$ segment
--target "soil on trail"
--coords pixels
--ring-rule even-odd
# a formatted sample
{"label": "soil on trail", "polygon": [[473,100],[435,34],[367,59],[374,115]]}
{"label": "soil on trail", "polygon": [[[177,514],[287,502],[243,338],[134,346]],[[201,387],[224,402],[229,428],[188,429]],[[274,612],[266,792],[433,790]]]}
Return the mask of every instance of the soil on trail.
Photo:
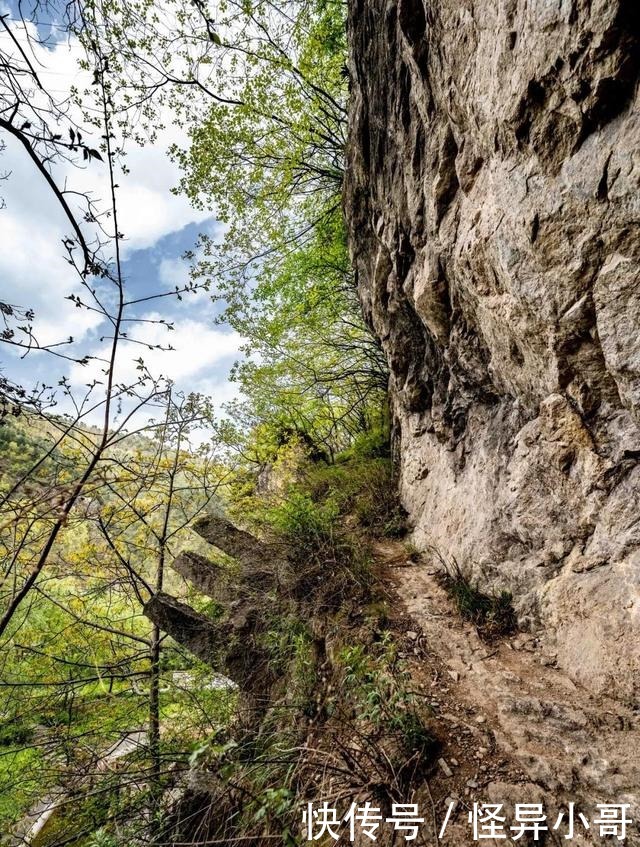
{"label": "soil on trail", "polygon": [[[416,563],[407,560],[407,552],[401,543],[385,541],[376,545],[375,554],[382,577],[389,588],[394,615],[393,628],[402,637],[403,650],[415,680],[415,689],[430,702],[434,715],[433,728],[443,746],[421,808],[432,811],[427,844],[476,844],[470,819],[475,803],[502,804],[506,839],[481,838],[480,843],[510,844],[515,804],[542,803],[547,818],[536,842],[529,831],[513,843],[584,845],[622,843],[615,837],[600,837],[597,804],[631,804],[626,815],[634,821],[627,827],[625,845],[640,845],[640,714],[611,698],[590,695],[554,666],[553,657],[544,654],[535,635],[522,632],[489,644],[481,640],[472,624],[463,622],[437,578],[438,566],[425,556]],[[569,832],[569,803],[574,803],[574,832]],[[452,810],[444,834],[437,838],[448,811]],[[564,816],[557,829],[553,828],[562,812]],[[591,826],[587,832],[580,812]]]}

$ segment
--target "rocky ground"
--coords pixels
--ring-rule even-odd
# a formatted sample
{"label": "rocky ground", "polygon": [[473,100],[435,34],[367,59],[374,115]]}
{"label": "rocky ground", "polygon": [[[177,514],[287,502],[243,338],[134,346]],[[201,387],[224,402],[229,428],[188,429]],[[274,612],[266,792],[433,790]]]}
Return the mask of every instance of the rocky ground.
{"label": "rocky ground", "polygon": [[[431,808],[438,830],[431,823],[431,844],[474,844],[470,815],[475,803],[503,804],[509,827],[515,803],[543,803],[549,829],[536,843],[605,844],[592,822],[598,816],[597,803],[630,804],[628,815],[636,822],[628,828],[626,845],[640,844],[640,715],[606,695],[595,696],[571,681],[565,672],[557,668],[554,657],[544,652],[535,636],[523,632],[493,643],[482,641],[472,624],[463,622],[437,578],[438,566],[424,557],[416,563],[408,560],[405,546],[396,542],[384,542],[377,545],[376,555],[400,613],[393,622],[395,631],[403,637],[403,647],[412,670],[417,691],[433,705],[435,732],[443,743],[436,771],[429,781],[430,796],[424,797],[420,807]],[[568,839],[568,804],[574,802],[575,831]],[[449,808],[453,810],[443,836],[436,838]],[[592,827],[587,833],[578,815],[582,812]],[[555,832],[553,826],[564,809],[564,819]],[[515,843],[527,843],[525,835]]]}

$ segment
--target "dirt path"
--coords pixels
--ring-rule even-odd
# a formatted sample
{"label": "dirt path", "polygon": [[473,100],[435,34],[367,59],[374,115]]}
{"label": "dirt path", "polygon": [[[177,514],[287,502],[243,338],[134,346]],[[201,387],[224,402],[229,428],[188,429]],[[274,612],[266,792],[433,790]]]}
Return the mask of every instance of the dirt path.
{"label": "dirt path", "polygon": [[[405,548],[398,542],[382,542],[376,548],[376,556],[399,607],[405,612],[404,647],[418,687],[434,708],[434,723],[444,744],[438,772],[430,784],[436,819],[440,824],[452,803],[456,806],[440,844],[475,844],[468,814],[474,803],[504,803],[508,831],[514,803],[544,803],[549,831],[532,843],[584,845],[621,843],[616,837],[600,838],[599,825],[592,825],[587,833],[577,815],[581,811],[590,823],[599,817],[597,803],[631,804],[627,814],[635,822],[627,828],[626,845],[640,846],[640,715],[611,698],[592,696],[555,667],[552,658],[542,654],[535,637],[522,633],[491,645],[482,642],[472,625],[463,622],[435,576],[436,568],[425,560],[417,564],[408,562]],[[574,834],[568,838],[568,812],[556,831],[552,829],[561,811],[574,801],[576,821]],[[479,843],[510,843],[504,840],[482,838]],[[526,835],[514,843],[527,844]]]}

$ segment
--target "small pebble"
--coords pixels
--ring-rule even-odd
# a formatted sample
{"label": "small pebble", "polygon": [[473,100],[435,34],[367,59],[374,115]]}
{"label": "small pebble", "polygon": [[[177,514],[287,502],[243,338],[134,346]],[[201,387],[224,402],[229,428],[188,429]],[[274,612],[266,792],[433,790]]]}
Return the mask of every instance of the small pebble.
{"label": "small pebble", "polygon": [[445,798],[445,804],[448,809],[451,805],[451,813],[453,813],[457,810],[459,803],[459,798],[450,796]]}
{"label": "small pebble", "polygon": [[447,763],[443,758],[438,758],[438,764],[443,773],[448,777],[452,777],[453,773],[451,769]]}

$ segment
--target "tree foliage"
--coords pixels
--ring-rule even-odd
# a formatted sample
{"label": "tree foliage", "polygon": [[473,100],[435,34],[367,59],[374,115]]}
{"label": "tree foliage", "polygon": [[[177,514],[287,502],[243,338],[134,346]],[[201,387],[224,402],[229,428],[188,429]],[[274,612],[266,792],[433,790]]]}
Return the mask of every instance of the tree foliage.
{"label": "tree foliage", "polygon": [[[348,254],[341,205],[348,79],[345,69],[345,6],[333,0],[217,0],[40,0],[24,18],[24,45],[1,17],[8,40],[0,41],[0,63],[9,74],[0,86],[0,129],[22,145],[66,216],[70,234],[62,246],[83,293],[72,295],[77,308],[99,312],[108,328],[109,351],[80,397],[64,376],[52,382],[72,413],[66,417],[44,412],[54,390],[41,386],[30,391],[0,376],[0,647],[0,713],[11,728],[0,737],[0,785],[13,799],[0,807],[0,826],[8,826],[45,792],[68,782],[83,800],[80,824],[61,816],[59,829],[87,825],[85,842],[132,845],[160,840],[161,795],[173,766],[183,767],[204,736],[217,737],[219,718],[229,721],[229,698],[208,689],[177,691],[171,671],[179,669],[194,676],[204,671],[140,615],[145,600],[168,585],[183,598],[189,591],[166,566],[190,537],[189,522],[214,503],[238,453],[245,468],[272,462],[285,444],[302,445],[311,459],[333,463],[338,453],[385,427],[386,364],[379,347],[363,323]],[[139,301],[129,292],[121,264],[116,175],[127,179],[123,159],[127,143],[153,144],[161,113],[187,131],[188,143],[171,151],[183,170],[177,190],[217,217],[216,234],[205,233],[187,257],[192,267],[191,282],[173,291],[177,297],[204,288],[214,301],[210,312],[245,338],[243,357],[232,373],[242,393],[216,424],[208,398],[178,396],[170,382],[150,374],[141,358],[134,381],[123,383],[117,375],[122,338],[134,343]],[[58,96],[44,90],[29,51],[52,20],[67,39],[84,49],[80,62],[82,84]],[[57,176],[60,162],[107,168],[109,195],[102,206],[86,192],[76,196]],[[0,303],[5,328],[0,341],[27,351],[37,347],[30,309]],[[98,764],[110,746],[134,727],[144,732],[145,742],[133,759],[106,779]],[[88,364],[68,340],[48,351],[57,358]],[[192,428],[206,425],[216,440],[198,449],[189,441]],[[140,432],[129,431],[138,411],[154,417]],[[6,413],[22,408],[25,413],[14,422]],[[196,609],[207,602],[190,596]],[[99,412],[100,426],[88,425]]]}
{"label": "tree foliage", "polygon": [[[130,844],[149,836],[149,809],[157,808],[171,767],[186,768],[192,749],[229,717],[230,693],[207,688],[212,675],[150,625],[142,613],[142,604],[156,591],[166,586],[182,597],[190,590],[166,566],[185,544],[193,545],[189,524],[210,505],[226,472],[208,445],[195,448],[189,444],[190,432],[207,412],[207,404],[194,397],[172,395],[163,420],[148,435],[127,437],[106,451],[78,506],[66,519],[49,560],[46,579],[40,579],[13,618],[2,642],[0,669],[0,775],[0,826],[5,832],[38,801],[61,785],[71,786],[80,799],[75,814],[60,818],[61,839],[90,822],[106,825]],[[12,567],[4,573],[0,594],[4,602],[31,567],[31,557],[55,519],[47,513],[65,499],[55,492],[67,485],[84,461],[82,448],[65,441],[52,452],[49,448],[53,428],[19,419],[11,428],[1,427],[1,485],[6,495],[36,456],[48,456],[28,486],[13,492],[3,511],[0,545]],[[111,747],[132,734],[140,737],[114,775],[99,764]],[[83,799],[94,793],[103,798],[96,808]],[[136,779],[143,787],[133,793],[125,787]],[[100,433],[85,433],[85,438],[97,438]]]}
{"label": "tree foliage", "polygon": [[246,401],[233,407],[231,417],[243,426],[225,429],[239,447],[251,429],[274,427],[277,439],[289,432],[301,435],[318,450],[331,456],[359,432],[380,418],[387,378],[384,356],[362,321],[346,244],[341,204],[348,89],[345,6],[334,0],[297,0],[280,6],[266,0],[216,3],[116,4],[94,0],[93,10],[110,25],[91,37],[106,39],[104,49],[121,80],[119,99],[122,114],[142,114],[142,124],[155,114],[153,104],[170,104],[179,122],[189,130],[189,146],[172,150],[184,173],[178,188],[196,205],[213,211],[220,224],[213,235],[204,233],[192,254],[192,284],[209,290],[219,310],[218,320],[234,327],[246,340],[245,357],[234,372]]}

